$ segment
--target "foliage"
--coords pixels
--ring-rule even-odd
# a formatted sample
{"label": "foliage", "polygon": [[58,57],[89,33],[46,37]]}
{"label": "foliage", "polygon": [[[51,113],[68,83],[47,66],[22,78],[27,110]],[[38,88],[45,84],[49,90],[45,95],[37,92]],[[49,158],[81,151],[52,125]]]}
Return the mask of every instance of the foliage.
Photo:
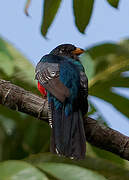
{"label": "foliage", "polygon": [[[118,180],[124,178],[124,180],[128,179],[129,175],[125,161],[111,153],[101,150],[90,145],[87,145],[87,160],[75,162],[75,161],[45,153],[49,151],[50,129],[47,124],[36,120],[28,115],[10,110],[0,105],[0,160],[21,159],[26,158],[27,163],[23,161],[5,161],[0,164],[0,179],[4,180],[8,178],[12,179],[16,177],[21,178],[31,178],[32,174],[36,179],[62,179],[66,177],[61,174],[66,174],[68,179],[75,179],[75,177],[82,179],[89,175],[89,179],[110,179],[111,176],[113,180]],[[100,98],[111,103],[115,107],[122,113],[128,117],[128,99],[117,94],[117,90],[112,92],[112,87],[129,87],[128,80],[129,82],[129,77],[122,74],[129,69],[129,41],[125,40],[118,44],[108,43],[96,45],[88,49],[86,54],[81,57],[82,62],[88,75],[89,81],[89,94]],[[34,93],[38,93],[34,79],[34,69],[33,65],[14,48],[2,39],[0,39],[0,77],[20,86]],[[97,114],[98,119],[104,120],[100,113],[94,105],[94,104],[89,101],[91,108],[90,115]],[[34,156],[30,154],[41,153]],[[117,99],[117,104],[115,98],[113,99],[114,95]],[[105,87],[105,94],[102,87]],[[99,164],[102,164],[101,168]],[[26,174],[24,172],[26,168]]]}
{"label": "foliage", "polygon": [[8,178],[9,179],[27,179],[27,180],[32,177],[36,179],[36,180],[45,179],[58,179],[62,180],[66,179],[70,180],[74,179],[80,180],[78,179],[99,180],[104,180],[108,179],[115,180],[128,180],[129,175],[129,171],[125,168],[110,162],[106,160],[99,159],[94,157],[94,158],[87,156],[86,160],[80,161],[76,161],[54,155],[47,153],[43,153],[45,154],[41,154],[33,155],[23,161],[6,161],[2,163],[0,163],[0,168],[1,172],[0,175],[0,179],[4,180]]}
{"label": "foliage", "polygon": [[[37,121],[36,122],[34,118],[22,113],[17,112],[13,112],[13,111],[8,109],[8,111],[5,107],[1,106],[0,107],[0,160],[13,159],[18,159],[23,158],[29,154],[32,153],[36,153],[40,151],[44,152],[49,150],[49,143],[50,129],[47,124]],[[8,80],[15,84],[19,85],[19,86],[24,88],[29,91],[31,91],[34,93],[38,93],[35,80],[34,79],[34,68],[32,64],[25,58],[14,48],[9,44],[7,43],[2,39],[0,39],[0,78],[3,79]],[[38,142],[37,139],[40,135],[41,138]]]}
{"label": "foliage", "polygon": [[119,4],[119,0],[107,0],[110,5],[116,8],[117,8]]}
{"label": "foliage", "polygon": [[41,32],[43,35],[44,36],[45,36],[48,30],[48,29],[52,22],[56,14],[61,2],[61,0],[55,0],[57,1],[49,0],[45,0],[44,3],[44,12],[42,22],[41,28]]}
{"label": "foliage", "polygon": [[[129,102],[127,98],[122,96],[118,94],[117,89],[122,88],[129,88],[129,77],[124,76],[123,72],[128,71],[129,71],[129,52],[128,50],[129,44],[127,44],[127,40],[126,40],[119,43],[121,44],[106,43],[92,47],[87,50],[88,55],[90,55],[90,59],[91,59],[93,64],[92,67],[94,67],[94,73],[92,73],[92,79],[90,76],[89,89],[89,94],[93,96],[95,96],[102,99],[102,100],[106,101],[111,104],[119,111],[129,118],[128,108],[129,106]],[[87,63],[87,55],[84,55],[83,60],[87,72],[87,69],[90,69],[89,63]]]}
{"label": "foliage", "polygon": [[[73,0],[73,7],[75,19],[75,23],[78,29],[81,33],[84,33],[85,29],[89,22],[92,12],[94,1],[95,0]],[[80,10],[81,8],[81,12]]]}
{"label": "foliage", "polygon": [[[34,118],[22,113],[12,111],[0,105],[0,161],[4,161],[0,163],[0,179],[4,180],[23,179],[27,180],[32,179],[38,180],[57,179],[63,180],[66,179],[70,180],[74,179],[103,180],[129,180],[129,165],[126,161],[111,153],[92,146],[87,143],[87,155],[85,160],[81,161],[76,161],[50,154],[49,150],[50,128],[46,123],[38,121]],[[129,76],[124,74],[129,70],[129,40],[127,39],[117,44],[109,42],[95,45],[87,49],[85,54],[80,58],[83,64],[89,80],[89,95],[96,97],[112,105],[120,112],[124,115],[129,118],[128,108],[129,106],[129,100],[117,91],[120,88],[129,88]],[[34,66],[10,44],[0,38],[0,78],[11,81],[11,82],[20,86],[31,92],[38,94],[38,93],[34,79]],[[75,23],[78,29],[82,33],[84,33],[90,21],[95,1],[93,0],[73,0],[73,10],[75,19]],[[53,1],[51,0],[44,0],[43,3],[44,8],[42,20],[41,31],[42,35],[45,37],[59,9],[62,0]],[[89,102],[90,108],[89,115],[94,115],[96,119],[103,122],[107,125],[107,123],[92,101],[91,102],[89,97]],[[105,0],[110,5],[115,8],[118,8],[119,4],[119,0]],[[31,0],[26,1],[25,13],[28,15],[28,10]]]}
{"label": "foliage", "polygon": [[[75,24],[78,29],[80,33],[84,33],[90,21],[93,10],[94,5],[95,1],[96,0],[73,0],[73,10],[74,14]],[[43,14],[41,28],[41,32],[44,37],[47,35],[48,30],[50,27],[55,17],[58,12],[61,2],[61,0],[55,0],[57,1],[49,0],[44,0],[43,3]],[[121,0],[107,0],[107,1],[112,7],[117,8],[118,8],[119,2]],[[28,17],[28,9],[30,5],[31,0],[26,0],[25,11],[25,12]],[[80,10],[81,8],[81,12]]]}

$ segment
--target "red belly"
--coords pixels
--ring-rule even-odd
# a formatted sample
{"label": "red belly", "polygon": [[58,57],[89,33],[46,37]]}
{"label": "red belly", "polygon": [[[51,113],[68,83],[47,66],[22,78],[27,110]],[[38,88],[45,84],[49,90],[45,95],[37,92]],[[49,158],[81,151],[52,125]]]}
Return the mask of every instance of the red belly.
{"label": "red belly", "polygon": [[38,82],[38,89],[43,96],[47,96],[47,93],[44,87]]}

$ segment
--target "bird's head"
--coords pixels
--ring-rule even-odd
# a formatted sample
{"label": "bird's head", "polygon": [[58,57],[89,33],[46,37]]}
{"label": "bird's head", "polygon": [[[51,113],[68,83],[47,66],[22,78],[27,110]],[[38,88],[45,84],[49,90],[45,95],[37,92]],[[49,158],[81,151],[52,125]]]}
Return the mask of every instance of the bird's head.
{"label": "bird's head", "polygon": [[84,53],[84,50],[76,47],[74,45],[70,44],[63,44],[58,46],[49,53],[52,54],[60,56],[66,56],[72,58],[76,60],[79,60],[78,56],[83,53]]}

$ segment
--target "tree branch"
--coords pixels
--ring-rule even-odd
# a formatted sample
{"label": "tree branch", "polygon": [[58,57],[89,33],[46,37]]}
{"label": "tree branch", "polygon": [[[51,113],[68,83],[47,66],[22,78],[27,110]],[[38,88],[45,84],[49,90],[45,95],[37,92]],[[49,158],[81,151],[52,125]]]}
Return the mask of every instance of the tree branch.
{"label": "tree branch", "polygon": [[[4,80],[0,80],[0,103],[5,106],[11,109],[26,113],[37,118],[45,121],[48,122],[47,115],[47,100],[40,97],[36,95],[24,90],[24,89],[12,84],[9,82]],[[114,130],[108,127],[105,127],[105,125],[99,123],[95,120],[89,117],[84,119],[84,123],[86,136],[88,142],[95,146],[100,148],[111,152],[114,153],[127,160],[129,160],[129,137],[126,136],[117,131]]]}

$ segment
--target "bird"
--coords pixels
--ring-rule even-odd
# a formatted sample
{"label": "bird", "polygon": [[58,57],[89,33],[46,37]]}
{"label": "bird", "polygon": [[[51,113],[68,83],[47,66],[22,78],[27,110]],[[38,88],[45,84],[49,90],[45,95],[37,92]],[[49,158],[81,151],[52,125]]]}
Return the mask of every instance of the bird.
{"label": "bird", "polygon": [[61,44],[55,48],[48,54],[43,56],[36,66],[35,73],[35,78],[38,82],[38,88],[40,92],[43,96],[47,97],[48,101],[48,112],[49,124],[52,130],[51,133],[50,147],[50,151],[55,154],[73,159],[80,160],[85,158],[86,148],[86,140],[84,126],[83,117],[87,114],[88,110],[88,79],[85,73],[84,68],[79,59],[80,55],[85,52],[84,50],[75,46],[71,44]]}

